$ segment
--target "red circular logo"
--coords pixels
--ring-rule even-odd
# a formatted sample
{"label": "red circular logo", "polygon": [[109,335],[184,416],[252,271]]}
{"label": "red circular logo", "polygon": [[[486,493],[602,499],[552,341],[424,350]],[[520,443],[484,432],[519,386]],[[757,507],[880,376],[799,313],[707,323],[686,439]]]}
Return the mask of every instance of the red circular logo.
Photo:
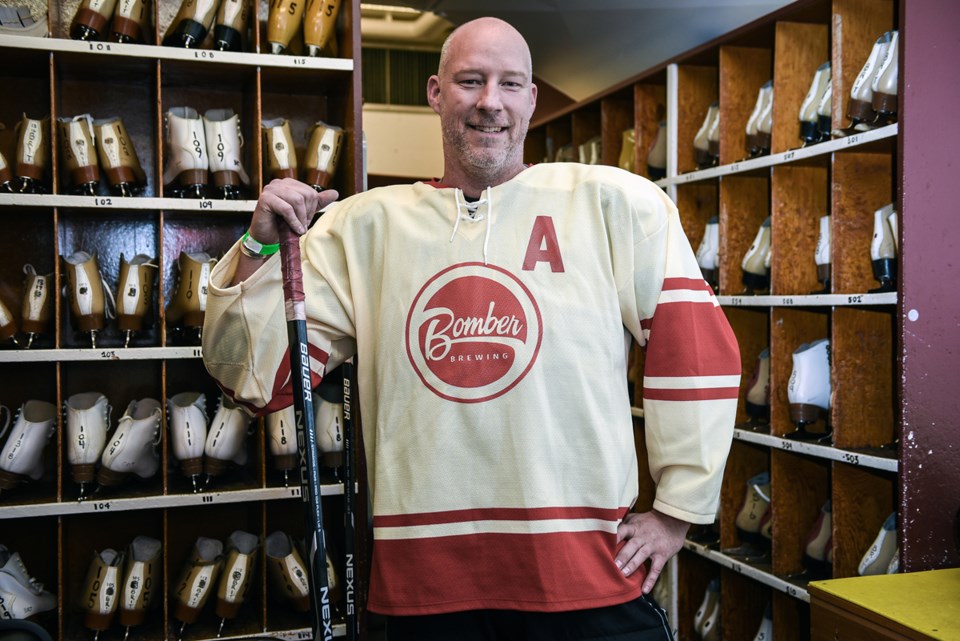
{"label": "red circular logo", "polygon": [[542,338],[541,316],[538,308],[526,287],[510,273],[498,267],[476,263],[464,263],[447,268],[430,279],[418,293],[408,315],[406,327],[406,347],[411,364],[425,385],[440,397],[457,402],[482,402],[498,397],[513,388],[526,374],[535,362]]}

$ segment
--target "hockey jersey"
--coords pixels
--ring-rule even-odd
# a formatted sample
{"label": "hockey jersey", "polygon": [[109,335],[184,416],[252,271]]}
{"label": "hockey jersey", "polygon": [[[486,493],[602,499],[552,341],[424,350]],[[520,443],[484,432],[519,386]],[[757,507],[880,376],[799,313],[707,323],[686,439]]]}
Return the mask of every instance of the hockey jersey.
{"label": "hockey jersey", "polygon": [[[643,401],[650,470],[657,485],[655,509],[693,523],[712,523],[717,507],[722,473],[731,442],[741,365],[735,338],[709,286],[705,284],[673,203],[651,182],[618,168],[555,163],[531,166],[506,183],[487,189],[478,201],[468,202],[460,191],[435,182],[377,188],[333,204],[301,241],[311,359],[315,385],[324,372],[356,353],[374,536],[368,608],[381,614],[425,614],[483,608],[559,611],[618,604],[639,596],[644,572],[624,577],[614,564],[617,526],[638,497],[638,470],[626,372],[630,334],[646,349]],[[234,246],[212,272],[202,345],[205,364],[227,394],[260,415],[291,404],[288,355],[279,258],[273,257],[245,282],[229,288],[238,249]]]}

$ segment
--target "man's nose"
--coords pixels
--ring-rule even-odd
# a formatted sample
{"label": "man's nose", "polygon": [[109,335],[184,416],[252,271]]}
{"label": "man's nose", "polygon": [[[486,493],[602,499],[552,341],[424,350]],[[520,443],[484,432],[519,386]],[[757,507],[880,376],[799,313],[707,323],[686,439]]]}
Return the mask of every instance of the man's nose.
{"label": "man's nose", "polygon": [[478,98],[477,108],[486,111],[497,111],[502,110],[501,89],[498,83],[486,83],[483,87]]}

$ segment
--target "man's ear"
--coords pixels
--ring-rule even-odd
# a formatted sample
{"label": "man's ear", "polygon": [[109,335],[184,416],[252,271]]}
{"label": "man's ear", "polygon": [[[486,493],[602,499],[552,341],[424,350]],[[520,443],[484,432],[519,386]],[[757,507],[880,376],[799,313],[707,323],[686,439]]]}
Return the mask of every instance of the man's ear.
{"label": "man's ear", "polygon": [[429,104],[434,111],[439,114],[440,112],[439,102],[440,86],[440,78],[436,75],[431,75],[428,80],[426,89],[427,99]]}
{"label": "man's ear", "polygon": [[534,111],[536,107],[536,101],[537,97],[538,89],[536,84],[531,84],[531,99],[532,107],[531,111]]}

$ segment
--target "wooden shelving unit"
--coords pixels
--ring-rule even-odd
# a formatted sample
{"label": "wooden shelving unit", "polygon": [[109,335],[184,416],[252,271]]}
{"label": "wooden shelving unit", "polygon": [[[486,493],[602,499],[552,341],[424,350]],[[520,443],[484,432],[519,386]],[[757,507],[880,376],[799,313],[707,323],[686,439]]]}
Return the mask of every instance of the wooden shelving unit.
{"label": "wooden shelving unit", "polygon": [[[526,153],[527,162],[544,162],[548,150],[598,134],[604,140],[603,164],[618,165],[621,134],[606,127],[636,128],[635,173],[647,175],[646,158],[660,119],[667,119],[668,174],[657,182],[676,203],[691,246],[697,250],[710,217],[719,218],[719,296],[741,348],[743,372],[737,429],[725,473],[718,516],[719,541],[710,547],[690,540],[673,565],[680,588],[667,608],[681,640],[698,639],[692,620],[711,578],[720,577],[724,639],[750,639],[755,635],[768,602],[772,603],[775,639],[792,641],[809,638],[809,601],[803,557],[807,536],[826,500],[832,501],[833,573],[835,577],[856,576],[859,563],[888,514],[896,509],[903,470],[894,443],[898,436],[898,320],[902,311],[898,292],[876,293],[870,258],[874,210],[898,199],[900,129],[897,123],[804,147],[799,134],[799,110],[816,69],[826,61],[832,62],[833,127],[845,127],[850,88],[879,34],[898,27],[899,6],[904,0],[802,0],[635,77],[531,126]],[[794,351],[803,343],[826,338],[831,341],[832,443],[801,442],[786,438],[796,427],[790,417],[787,393]],[[771,473],[772,544],[768,560],[747,562],[731,551],[742,545],[735,524],[750,478],[763,471]],[[748,420],[743,401],[759,352],[770,349],[770,423],[763,432],[743,427]],[[775,89],[770,154],[750,158],[744,129],[761,86],[770,79]],[[769,292],[746,293],[741,260],[768,216],[772,226]],[[698,169],[692,142],[713,102],[720,106],[719,163]],[[832,278],[830,291],[822,294],[814,259],[820,217],[831,214]],[[635,353],[632,374],[637,436],[642,439],[642,353]],[[637,509],[649,509],[655,489],[641,466],[641,494]],[[900,227],[918,224],[915,211],[900,214]],[[822,420],[808,429],[826,431]]]}
{"label": "wooden shelving unit", "polygon": [[[45,119],[52,152],[46,194],[0,194],[0,212],[5,228],[0,275],[0,298],[19,320],[24,264],[32,264],[40,274],[53,274],[58,293],[67,283],[61,258],[77,250],[96,252],[105,285],[116,293],[120,255],[148,254],[160,265],[150,327],[124,349],[122,334],[110,320],[92,349],[89,338],[74,330],[66,297],[57,295],[49,334],[39,336],[29,351],[6,343],[0,351],[0,402],[14,412],[31,398],[50,402],[61,410],[68,395],[91,390],[101,391],[110,401],[112,428],[130,401],[150,397],[162,402],[183,390],[206,394],[208,419],[213,418],[220,392],[203,367],[199,344],[181,339],[166,326],[166,312],[177,281],[177,260],[182,249],[220,256],[243,234],[266,175],[260,121],[281,116],[290,121],[302,160],[307,127],[319,120],[344,127],[346,138],[333,186],[344,196],[362,190],[359,1],[342,3],[337,29],[337,50],[320,57],[269,54],[265,36],[268,2],[251,2],[252,21],[243,53],[219,52],[204,46],[191,50],[160,46],[162,36],[180,5],[173,0],[147,3],[151,16],[145,44],[73,41],[67,34],[80,0],[51,1],[47,15],[50,38],[0,35],[5,98],[0,105],[0,120],[10,131],[23,114]],[[59,416],[55,433],[45,451],[43,477],[0,494],[0,543],[21,555],[30,573],[58,597],[58,608],[35,618],[55,639],[76,640],[92,638],[75,603],[93,552],[110,547],[122,551],[135,536],[146,535],[163,541],[163,570],[155,606],[143,625],[130,629],[130,639],[176,639],[180,624],[172,618],[172,585],[199,535],[224,541],[233,530],[246,530],[262,538],[279,529],[298,539],[304,532],[299,486],[286,488],[268,453],[262,420],[255,421],[247,443],[249,463],[216,479],[205,492],[195,493],[173,457],[165,414],[162,422],[161,469],[150,481],[131,481],[81,502],[68,470],[64,419]],[[243,163],[252,183],[243,200],[183,199],[164,193],[164,112],[182,104],[199,110],[229,107],[241,116]],[[86,113],[96,118],[122,117],[147,177],[146,189],[135,197],[116,197],[103,179],[94,197],[68,194],[55,119]],[[288,639],[310,638],[309,618],[270,596],[261,555],[256,580],[240,614],[225,627],[223,638],[257,635]],[[331,476],[323,489],[328,541],[334,557],[343,549],[342,512],[343,485]],[[209,603],[197,622],[187,627],[189,639],[216,638],[219,621]],[[98,638],[120,640],[125,630],[116,622]],[[342,623],[334,632],[345,635]]]}

